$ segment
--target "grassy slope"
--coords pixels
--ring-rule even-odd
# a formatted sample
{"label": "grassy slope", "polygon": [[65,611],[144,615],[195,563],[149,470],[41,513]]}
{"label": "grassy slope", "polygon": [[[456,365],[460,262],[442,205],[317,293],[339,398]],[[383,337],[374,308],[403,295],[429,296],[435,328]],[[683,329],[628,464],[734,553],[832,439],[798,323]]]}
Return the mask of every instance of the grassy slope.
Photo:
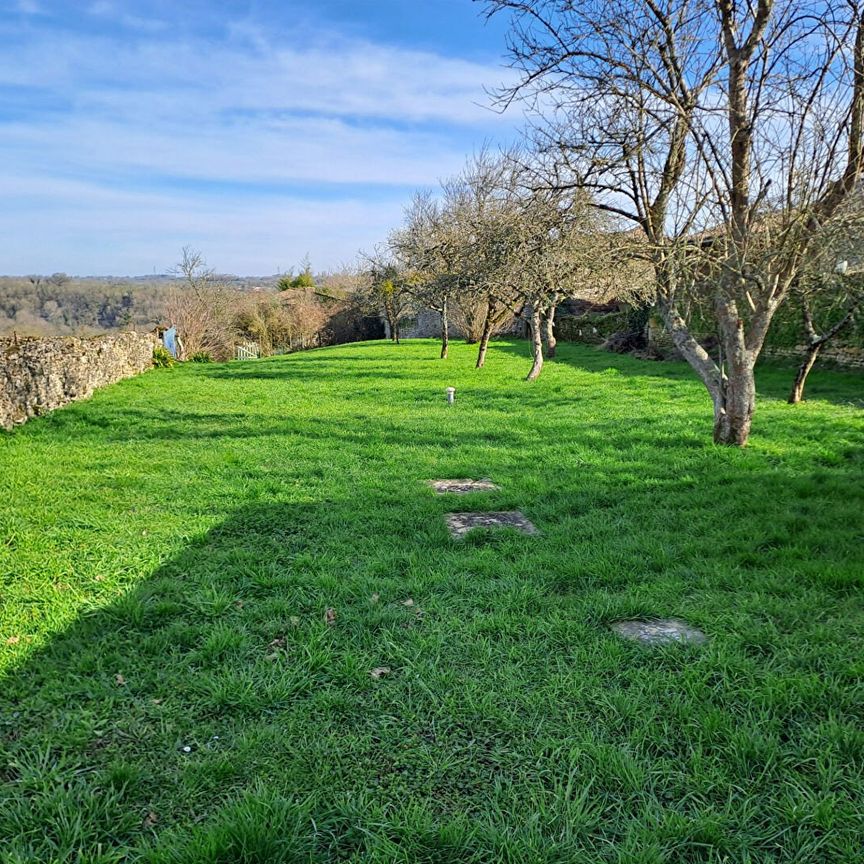
{"label": "grassy slope", "polygon": [[[4,498],[0,512],[0,669],[0,833],[0,861],[621,862],[860,862],[864,787],[862,559],[862,432],[860,375],[815,372],[809,403],[793,408],[781,402],[790,372],[766,369],[751,448],[742,451],[711,446],[708,397],[682,366],[644,363],[567,345],[534,385],[523,384],[525,345],[501,343],[481,373],[472,370],[473,350],[460,344],[443,364],[431,343],[414,342],[395,349],[378,342],[265,361],[153,371],[0,438]],[[679,615],[711,634],[707,647],[642,650],[609,634],[608,621],[638,615]],[[441,516],[447,510],[522,508],[543,533],[528,540],[509,533],[449,541]],[[450,499],[431,494],[427,477],[489,476],[503,486],[497,494]],[[457,407],[447,410],[443,388],[457,386]],[[390,666],[391,676],[373,681],[369,670]],[[328,606],[336,610],[336,626],[323,622]]]}

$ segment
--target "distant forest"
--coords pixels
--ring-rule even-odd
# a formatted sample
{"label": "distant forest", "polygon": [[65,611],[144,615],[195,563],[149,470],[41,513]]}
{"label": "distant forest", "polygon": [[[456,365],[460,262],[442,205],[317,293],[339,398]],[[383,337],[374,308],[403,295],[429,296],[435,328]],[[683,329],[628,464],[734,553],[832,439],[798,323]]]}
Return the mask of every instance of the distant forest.
{"label": "distant forest", "polygon": [[[176,281],[169,276],[135,277],[78,278],[58,273],[49,276],[0,277],[0,338],[14,333],[24,336],[91,335],[123,327],[149,329],[163,323],[168,296]],[[275,290],[275,279],[239,279],[226,276],[225,281],[239,291],[251,291],[258,287]]]}

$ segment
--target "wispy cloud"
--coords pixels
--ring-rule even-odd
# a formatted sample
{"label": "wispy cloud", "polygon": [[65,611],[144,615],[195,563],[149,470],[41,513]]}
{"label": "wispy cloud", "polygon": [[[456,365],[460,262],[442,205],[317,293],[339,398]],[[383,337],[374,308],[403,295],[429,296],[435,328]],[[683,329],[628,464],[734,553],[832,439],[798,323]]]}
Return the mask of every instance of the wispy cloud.
{"label": "wispy cloud", "polygon": [[123,7],[117,3],[106,0],[99,0],[88,7],[87,11],[89,15],[110,20],[119,25],[128,29],[149,32],[160,32],[168,29],[168,22],[162,19],[129,14]]}
{"label": "wispy cloud", "polygon": [[[488,109],[483,85],[499,81],[502,71],[491,65],[321,30],[294,48],[283,32],[253,20],[209,22],[199,30],[177,27],[128,3],[94,2],[83,19],[111,23],[108,30],[93,29],[80,19],[20,32],[0,61],[0,189],[16,190],[17,225],[29,225],[42,235],[41,254],[54,246],[74,259],[59,269],[116,270],[119,248],[128,250],[130,265],[141,260],[131,236],[120,243],[118,224],[140,237],[140,249],[161,250],[151,266],[161,267],[168,252],[197,235],[202,244],[235,249],[233,260],[214,264],[225,269],[248,269],[257,258],[239,249],[238,238],[263,254],[257,235],[275,239],[267,226],[278,225],[287,257],[318,248],[327,266],[347,257],[369,240],[370,226],[399,216],[399,201],[413,185],[431,185],[440,176],[457,170],[466,152],[487,138],[511,133],[510,125]],[[7,268],[41,269],[34,249],[5,255]],[[100,215],[114,240],[110,257],[99,242],[82,243],[81,231],[99,233]],[[330,241],[313,243],[308,230],[314,223]],[[62,191],[62,204],[49,204],[45,187]],[[147,213],[147,220],[122,216],[124,207]],[[86,265],[82,255],[102,256]],[[260,268],[278,263],[261,258]],[[45,236],[46,224],[57,234]]]}
{"label": "wispy cloud", "polygon": [[18,12],[25,15],[39,15],[44,13],[44,11],[40,4],[35,0],[17,0],[15,7]]}

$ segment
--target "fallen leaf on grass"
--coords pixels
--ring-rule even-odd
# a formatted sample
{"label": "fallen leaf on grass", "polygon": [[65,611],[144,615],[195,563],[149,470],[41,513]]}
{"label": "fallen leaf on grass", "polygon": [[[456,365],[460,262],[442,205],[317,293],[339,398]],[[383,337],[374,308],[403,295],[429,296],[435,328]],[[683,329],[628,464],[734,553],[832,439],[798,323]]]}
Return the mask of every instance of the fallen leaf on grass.
{"label": "fallen leaf on grass", "polygon": [[402,601],[402,605],[408,607],[410,607],[414,605],[414,600],[411,598],[407,598],[406,600]]}
{"label": "fallen leaf on grass", "polygon": [[328,626],[334,626],[336,621],[336,614],[334,608],[329,608],[325,611],[325,615],[324,617],[325,621]]}
{"label": "fallen leaf on grass", "polygon": [[291,616],[289,620],[291,626],[297,628],[300,624],[300,618],[297,616]]}
{"label": "fallen leaf on grass", "polygon": [[380,593],[376,592],[371,595],[370,601],[373,605],[378,603],[380,598]]}
{"label": "fallen leaf on grass", "polygon": [[123,675],[119,673],[115,675],[115,683],[120,686],[121,686],[126,684],[126,680]]}
{"label": "fallen leaf on grass", "polygon": [[270,642],[268,647],[273,648],[284,648],[286,644],[286,640],[285,637],[278,637]]}
{"label": "fallen leaf on grass", "polygon": [[155,698],[151,700],[152,704],[156,705],[160,705],[164,699],[160,698]]}
{"label": "fallen leaf on grass", "polygon": [[17,645],[20,641],[20,636],[11,636],[6,639],[6,645]]}
{"label": "fallen leaf on grass", "polygon": [[378,680],[383,677],[389,675],[391,671],[390,667],[376,667],[370,671],[370,675],[373,679]]}
{"label": "fallen leaf on grass", "polygon": [[152,811],[150,811],[144,819],[142,825],[143,829],[149,829],[154,827],[158,823],[159,819],[158,814]]}

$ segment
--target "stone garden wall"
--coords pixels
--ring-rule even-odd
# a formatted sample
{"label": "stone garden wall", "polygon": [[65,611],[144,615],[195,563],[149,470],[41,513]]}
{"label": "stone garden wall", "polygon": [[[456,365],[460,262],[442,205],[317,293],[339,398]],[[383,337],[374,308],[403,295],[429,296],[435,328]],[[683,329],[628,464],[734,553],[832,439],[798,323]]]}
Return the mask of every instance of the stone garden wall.
{"label": "stone garden wall", "polygon": [[149,334],[127,332],[95,338],[0,339],[0,427],[8,429],[29,419],[73,401],[88,398],[96,388],[139,374],[151,367],[155,337]]}

